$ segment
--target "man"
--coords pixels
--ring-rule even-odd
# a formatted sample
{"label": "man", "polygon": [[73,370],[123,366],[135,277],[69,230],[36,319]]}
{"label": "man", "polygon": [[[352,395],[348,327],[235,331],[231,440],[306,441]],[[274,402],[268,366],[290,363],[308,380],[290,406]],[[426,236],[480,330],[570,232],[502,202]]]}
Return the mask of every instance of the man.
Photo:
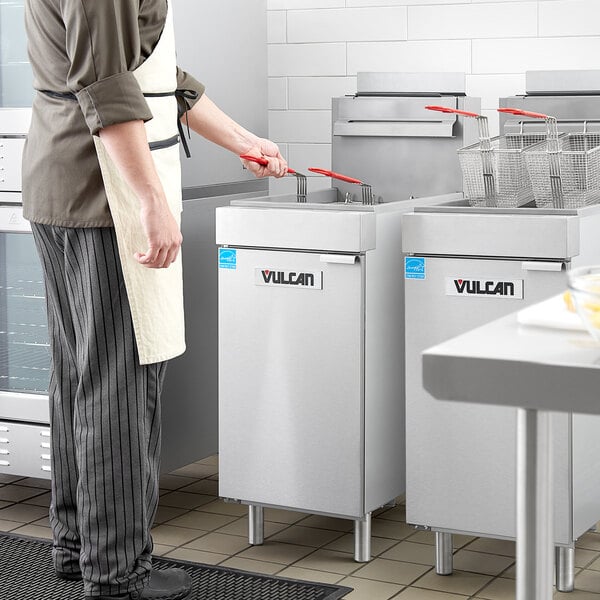
{"label": "man", "polygon": [[160,394],[167,360],[184,351],[180,249],[181,184],[179,178],[177,120],[181,116],[194,131],[238,154],[248,153],[269,159],[267,167],[246,162],[245,166],[258,176],[284,176],[287,167],[276,145],[245,130],[221,111],[206,97],[202,84],[176,67],[170,7],[166,0],[26,0],[26,26],[36,94],[23,165],[23,214],[30,220],[45,274],[53,368],[50,385],[53,478],[50,517],[53,534],[53,559],[58,578],[83,579],[85,598],[178,600],[190,595],[190,578],[180,569],[152,572],[150,531],[158,501],[158,468],[160,448]]}

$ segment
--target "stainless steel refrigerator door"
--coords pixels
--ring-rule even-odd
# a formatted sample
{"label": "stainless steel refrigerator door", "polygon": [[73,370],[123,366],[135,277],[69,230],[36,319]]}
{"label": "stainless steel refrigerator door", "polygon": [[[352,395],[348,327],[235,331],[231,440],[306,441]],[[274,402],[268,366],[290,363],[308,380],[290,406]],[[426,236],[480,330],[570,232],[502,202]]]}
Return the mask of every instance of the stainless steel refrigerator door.
{"label": "stainless steel refrigerator door", "polygon": [[[220,495],[248,502],[351,517],[364,515],[364,268],[361,256],[242,249],[227,249],[229,262],[219,266],[219,414]],[[277,272],[285,272],[287,281],[291,272],[314,274],[314,288],[265,282],[263,271],[276,272],[273,280],[282,280]]]}
{"label": "stainless steel refrigerator door", "polygon": [[[537,270],[535,261],[426,257],[417,278],[405,280],[406,285],[407,471],[407,522],[436,528],[502,537],[515,537],[516,410],[512,408],[470,405],[437,401],[423,389],[421,352],[428,347],[562,291],[566,284],[565,271]],[[553,415],[555,481],[556,539],[567,544],[571,534],[570,414]],[[517,289],[522,281],[522,299],[495,295],[470,296],[458,294],[454,279],[464,282],[495,280],[514,283]],[[540,268],[548,268],[557,263],[540,263]]]}

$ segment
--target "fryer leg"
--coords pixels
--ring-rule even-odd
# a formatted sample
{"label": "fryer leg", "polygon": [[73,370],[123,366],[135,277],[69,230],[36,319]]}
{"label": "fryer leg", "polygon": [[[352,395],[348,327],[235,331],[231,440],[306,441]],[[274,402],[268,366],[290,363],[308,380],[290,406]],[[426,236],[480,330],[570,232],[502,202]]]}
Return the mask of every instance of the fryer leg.
{"label": "fryer leg", "polygon": [[452,533],[436,532],[436,573],[439,575],[450,575],[453,571],[453,542]]}
{"label": "fryer leg", "polygon": [[249,505],[249,543],[252,545],[262,545],[264,541],[264,510],[262,506],[254,505]]}
{"label": "fryer leg", "polygon": [[355,549],[354,560],[357,562],[369,562],[371,558],[371,513],[369,513],[362,519],[356,519],[354,522],[354,531]]}
{"label": "fryer leg", "polygon": [[575,552],[574,548],[556,546],[555,549],[555,564],[556,590],[562,592],[572,592],[574,589],[574,556]]}

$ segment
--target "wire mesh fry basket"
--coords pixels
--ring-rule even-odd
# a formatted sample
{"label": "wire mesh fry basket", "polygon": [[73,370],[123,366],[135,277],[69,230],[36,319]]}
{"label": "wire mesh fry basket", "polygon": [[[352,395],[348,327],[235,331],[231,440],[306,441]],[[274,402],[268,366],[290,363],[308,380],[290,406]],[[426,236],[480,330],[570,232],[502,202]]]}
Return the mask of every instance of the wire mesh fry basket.
{"label": "wire mesh fry basket", "polygon": [[453,113],[477,119],[480,142],[457,150],[463,176],[463,188],[465,196],[471,206],[503,207],[518,207],[534,200],[533,191],[522,153],[527,147],[545,140],[547,136],[542,133],[518,133],[490,138],[487,117],[478,114],[445,107],[428,106],[427,109]]}
{"label": "wire mesh fry basket", "polygon": [[528,173],[532,184],[536,206],[544,208],[576,208],[600,202],[600,134],[583,132],[563,134],[555,142],[548,140],[529,147],[524,154]]}

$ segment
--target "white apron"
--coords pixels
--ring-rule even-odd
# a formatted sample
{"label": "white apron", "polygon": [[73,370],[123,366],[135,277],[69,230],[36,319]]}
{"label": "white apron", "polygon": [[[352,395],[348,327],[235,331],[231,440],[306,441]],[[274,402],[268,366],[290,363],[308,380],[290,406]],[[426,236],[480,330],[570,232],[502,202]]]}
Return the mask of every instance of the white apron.
{"label": "white apron", "polygon": [[[182,354],[185,350],[181,251],[175,262],[165,269],[153,269],[140,265],[134,258],[135,252],[144,252],[147,248],[147,239],[141,224],[139,200],[121,176],[98,136],[93,136],[116,234],[125,283],[131,310],[140,363],[147,364],[163,361]],[[178,114],[177,101],[173,93],[177,87],[175,45],[171,5],[169,1],[167,18],[161,37],[153,52],[142,65],[133,72],[144,94],[167,94],[162,96],[145,96],[154,118],[145,124],[154,162],[175,220],[179,225],[182,212],[181,173],[177,126]]]}

